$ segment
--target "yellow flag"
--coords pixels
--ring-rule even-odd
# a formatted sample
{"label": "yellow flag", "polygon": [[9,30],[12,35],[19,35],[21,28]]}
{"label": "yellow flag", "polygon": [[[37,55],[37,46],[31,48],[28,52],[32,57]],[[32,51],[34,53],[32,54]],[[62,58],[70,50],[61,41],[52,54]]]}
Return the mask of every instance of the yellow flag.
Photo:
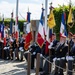
{"label": "yellow flag", "polygon": [[73,18],[72,9],[71,7],[69,12],[67,24],[73,23]]}
{"label": "yellow flag", "polygon": [[49,16],[48,23],[49,28],[51,29],[56,25],[55,22],[53,11],[52,9],[51,12]]}

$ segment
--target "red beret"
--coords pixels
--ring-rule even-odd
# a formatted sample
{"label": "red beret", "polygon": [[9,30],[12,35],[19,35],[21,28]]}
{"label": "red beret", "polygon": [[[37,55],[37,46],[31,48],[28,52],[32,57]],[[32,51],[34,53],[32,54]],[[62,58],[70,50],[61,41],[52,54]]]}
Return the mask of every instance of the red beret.
{"label": "red beret", "polygon": [[69,32],[69,35],[73,36],[72,32]]}
{"label": "red beret", "polygon": [[73,39],[75,39],[75,33],[73,36]]}
{"label": "red beret", "polygon": [[65,38],[67,37],[63,34],[62,33],[61,37]]}

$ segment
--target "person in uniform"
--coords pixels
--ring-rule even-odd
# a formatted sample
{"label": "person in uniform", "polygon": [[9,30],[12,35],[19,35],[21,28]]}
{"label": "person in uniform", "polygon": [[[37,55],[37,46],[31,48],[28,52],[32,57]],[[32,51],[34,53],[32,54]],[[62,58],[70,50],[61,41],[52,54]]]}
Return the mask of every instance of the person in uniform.
{"label": "person in uniform", "polygon": [[7,36],[6,41],[6,43],[4,47],[4,57],[6,60],[10,59],[10,53],[9,49],[10,47],[9,42],[9,38]]}
{"label": "person in uniform", "polygon": [[28,56],[28,52],[32,53],[31,54],[31,69],[34,69],[35,61],[35,60],[37,53],[40,53],[41,51],[40,47],[35,43],[37,42],[34,42],[29,48],[27,52],[24,53],[24,57],[25,57],[27,61]]}
{"label": "person in uniform", "polygon": [[22,61],[23,60],[24,48],[24,40],[25,42],[23,35],[20,37],[19,44],[19,60]]}
{"label": "person in uniform", "polygon": [[68,70],[67,74],[69,75],[73,75],[72,70],[73,72],[73,64],[75,60],[75,33],[72,38],[73,44],[73,45],[70,50],[69,56],[67,57],[66,58],[66,59],[68,63]]}
{"label": "person in uniform", "polygon": [[[66,63],[66,59],[65,59],[68,51],[68,44],[66,43],[66,36],[64,34],[61,35],[59,44],[57,46],[55,50],[55,58],[57,59],[55,60],[55,72],[54,75],[65,75],[63,74],[63,69],[62,68],[64,68],[65,65]],[[58,68],[57,66],[59,66]],[[57,66],[56,66],[57,65]],[[61,68],[60,68],[61,67]]]}
{"label": "person in uniform", "polygon": [[72,47],[74,43],[72,39],[73,35],[72,32],[69,32],[68,36],[69,40],[68,38],[68,44],[69,48],[67,49],[69,49],[68,54],[69,56],[71,48]]}
{"label": "person in uniform", "polygon": [[1,38],[0,41],[0,59],[2,59],[2,56],[3,52],[2,54],[3,46],[3,42]]}
{"label": "person in uniform", "polygon": [[46,44],[46,43],[45,41],[41,49],[40,58],[40,64],[39,71],[43,71],[43,63],[44,65],[43,60],[44,60],[42,56],[43,56],[47,57],[48,55],[49,54],[45,54]]}
{"label": "person in uniform", "polygon": [[[50,51],[50,54],[47,58],[47,60],[49,60],[51,62],[53,62],[53,58],[55,57],[55,49],[58,42],[58,40],[56,40],[56,34],[54,32],[52,35],[52,41],[48,47]],[[47,62],[46,60],[43,68],[43,72],[39,75],[48,75],[49,73],[49,68],[51,73],[51,65],[48,61]]]}
{"label": "person in uniform", "polygon": [[31,56],[31,69],[34,69],[35,68],[34,64],[35,66],[35,61],[37,54],[37,53],[41,53],[41,49],[36,43],[34,44],[35,46],[34,50]]}

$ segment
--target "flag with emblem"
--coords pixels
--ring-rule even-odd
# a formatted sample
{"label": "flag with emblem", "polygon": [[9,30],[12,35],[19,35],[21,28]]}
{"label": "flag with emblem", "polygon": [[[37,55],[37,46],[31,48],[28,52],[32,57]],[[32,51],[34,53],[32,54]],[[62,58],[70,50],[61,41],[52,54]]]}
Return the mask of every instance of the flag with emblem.
{"label": "flag with emblem", "polygon": [[55,27],[56,23],[55,25],[55,20],[53,12],[53,9],[52,9],[49,16],[48,21],[48,25],[51,30],[53,27]]}
{"label": "flag with emblem", "polygon": [[71,29],[73,27],[74,19],[71,6],[70,5],[70,9],[67,22],[68,25]]}

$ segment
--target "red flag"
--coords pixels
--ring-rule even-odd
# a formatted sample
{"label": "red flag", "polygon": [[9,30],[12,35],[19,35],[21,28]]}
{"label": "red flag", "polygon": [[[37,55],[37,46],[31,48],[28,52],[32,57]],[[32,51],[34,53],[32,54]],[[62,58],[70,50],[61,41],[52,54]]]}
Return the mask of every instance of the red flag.
{"label": "red flag", "polygon": [[48,54],[49,52],[48,45],[49,47],[50,41],[49,32],[49,28],[48,26],[47,30],[46,34],[47,32],[46,41],[46,45],[45,54]]}
{"label": "red flag", "polygon": [[6,37],[4,37],[4,46],[6,46]]}
{"label": "red flag", "polygon": [[25,42],[25,47],[24,45],[26,51],[27,50],[28,50],[30,44],[32,40],[32,32],[30,20],[30,14],[32,13],[28,12],[27,13],[28,19],[27,17],[28,21],[27,19],[26,31]]}
{"label": "red flag", "polygon": [[0,38],[1,40],[1,36],[2,36],[0,31]]}
{"label": "red flag", "polygon": [[25,38],[25,49],[28,50],[28,48],[30,44],[30,43],[32,40],[32,32],[31,32],[27,34]]}
{"label": "red flag", "polygon": [[18,32],[16,30],[15,36],[17,42],[18,40]]}

